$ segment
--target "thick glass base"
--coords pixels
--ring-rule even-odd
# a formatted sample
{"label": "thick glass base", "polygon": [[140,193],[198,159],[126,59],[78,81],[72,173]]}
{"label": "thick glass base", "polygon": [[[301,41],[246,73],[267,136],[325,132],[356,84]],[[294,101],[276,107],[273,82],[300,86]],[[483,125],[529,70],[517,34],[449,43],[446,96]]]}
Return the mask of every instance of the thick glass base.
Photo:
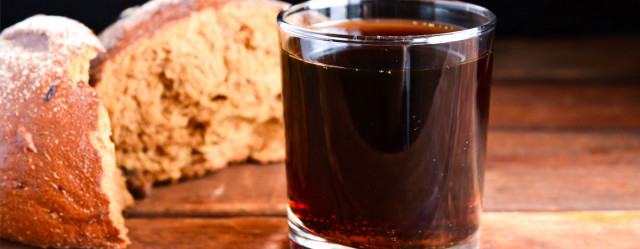
{"label": "thick glass base", "polygon": [[[326,240],[313,234],[305,228],[301,221],[293,214],[289,208],[287,208],[288,213],[289,237],[291,239],[290,248],[311,249],[352,249],[354,248],[333,243]],[[480,231],[477,232],[462,242],[449,247],[438,246],[430,247],[425,247],[431,249],[479,249],[479,243]]]}

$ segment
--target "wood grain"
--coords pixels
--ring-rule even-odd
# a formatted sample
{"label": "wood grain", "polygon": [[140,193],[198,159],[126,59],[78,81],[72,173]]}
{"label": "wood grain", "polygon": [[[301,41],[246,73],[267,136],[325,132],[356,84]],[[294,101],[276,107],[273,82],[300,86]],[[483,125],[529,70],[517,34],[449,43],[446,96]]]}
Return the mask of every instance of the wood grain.
{"label": "wood grain", "polygon": [[135,217],[143,217],[162,216],[166,217],[177,216],[203,217],[210,216],[284,215],[286,211],[286,183],[284,165],[280,163],[269,165],[237,165],[216,173],[197,179],[182,182],[178,184],[155,187],[148,198],[136,201],[135,206],[125,212],[126,216]]}
{"label": "wood grain", "polygon": [[485,176],[485,187],[484,206],[486,210],[495,211],[553,211],[576,210],[613,210],[617,209],[636,210],[640,207],[640,184],[638,180],[640,176],[640,167],[630,166],[595,167],[591,166],[554,168],[544,166],[536,169],[532,167],[517,167],[488,170]]}
{"label": "wood grain", "polygon": [[640,65],[637,60],[640,56],[640,36],[629,36],[625,37],[593,37],[541,39],[497,39],[495,44],[494,79],[500,81],[510,81],[521,82],[525,80],[535,80],[551,82],[564,81],[606,81],[610,83],[616,81],[636,80],[640,78]]}
{"label": "wood grain", "polygon": [[[485,173],[485,209],[492,211],[616,210],[640,209],[640,166],[640,130],[578,131],[544,130],[540,131],[500,130],[491,130],[488,139],[487,167]],[[148,199],[137,201],[135,206],[126,211],[129,217],[179,216],[185,217],[216,216],[276,215],[285,216],[286,186],[284,164],[274,164],[265,166],[237,165],[216,174],[170,186],[159,186]]]}
{"label": "wood grain", "polygon": [[624,212],[614,211],[606,212],[562,212],[540,213],[512,212],[501,213],[490,212],[483,215],[482,224],[482,244],[481,248],[488,249],[519,248],[553,249],[594,249],[605,248],[628,249],[637,249],[640,244],[640,211],[630,211]]}
{"label": "wood grain", "polygon": [[264,217],[260,218],[250,217],[243,218],[222,218],[218,219],[202,218],[169,219],[165,218],[151,219],[130,219],[125,222],[130,228],[130,235],[132,243],[131,248],[156,248],[195,249],[199,248],[244,249],[262,248],[267,249],[285,248],[288,246],[287,225],[286,219],[282,217]]}
{"label": "wood grain", "polygon": [[610,84],[550,84],[542,82],[532,82],[525,84],[496,84],[492,87],[489,120],[489,128],[500,129],[598,129],[603,128],[626,129],[640,129],[640,79],[637,84],[620,85]]}
{"label": "wood grain", "polygon": [[[483,215],[482,224],[481,249],[509,249],[513,248],[534,249],[597,249],[602,248],[635,249],[640,243],[640,211],[596,211],[594,212],[488,212]],[[146,248],[161,249],[196,249],[200,248],[243,249],[283,249],[288,248],[287,228],[286,217],[242,217],[240,218],[137,218],[127,219],[126,223],[130,230],[131,243],[130,249]],[[8,249],[20,249],[31,248],[10,242],[0,240],[0,247]]]}
{"label": "wood grain", "polygon": [[640,130],[514,130],[503,130],[495,129],[489,131],[488,140],[488,159],[491,167],[531,166],[538,169],[542,164],[552,167],[573,167],[603,165],[607,166],[614,165],[634,165],[640,167]]}
{"label": "wood grain", "polygon": [[[243,217],[241,218],[147,218],[140,219],[132,218],[125,221],[126,225],[129,229],[129,236],[132,244],[126,248],[133,249],[224,249],[275,249],[288,247],[287,226],[286,217]],[[0,248],[7,249],[26,249],[31,247],[0,239]]]}
{"label": "wood grain", "polygon": [[493,131],[489,133],[487,168],[485,172],[484,206],[486,210],[497,211],[546,211],[569,210],[603,210],[640,209],[640,171],[640,131]]}

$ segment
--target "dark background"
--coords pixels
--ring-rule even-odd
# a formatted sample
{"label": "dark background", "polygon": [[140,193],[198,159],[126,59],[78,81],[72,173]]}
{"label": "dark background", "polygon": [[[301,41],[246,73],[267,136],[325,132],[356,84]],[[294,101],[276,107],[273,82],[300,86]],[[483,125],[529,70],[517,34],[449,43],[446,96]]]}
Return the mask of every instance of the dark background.
{"label": "dark background", "polygon": [[[576,0],[542,0],[528,1],[518,0],[514,1],[504,0],[471,0],[470,2],[485,6],[497,14],[499,22],[497,33],[498,37],[538,37],[561,36],[600,36],[640,34],[640,0],[602,0],[598,1]],[[3,0],[0,3],[0,25],[3,29],[32,15],[40,13],[45,14],[66,16],[80,21],[98,33],[115,20],[123,9],[146,2],[145,0]],[[294,3],[301,1],[288,1]]]}

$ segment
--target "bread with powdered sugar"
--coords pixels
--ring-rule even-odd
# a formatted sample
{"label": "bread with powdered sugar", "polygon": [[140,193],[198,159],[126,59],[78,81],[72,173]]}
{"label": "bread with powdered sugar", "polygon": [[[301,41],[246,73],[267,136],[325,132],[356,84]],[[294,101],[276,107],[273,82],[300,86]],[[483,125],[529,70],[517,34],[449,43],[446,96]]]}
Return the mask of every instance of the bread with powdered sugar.
{"label": "bread with powdered sugar", "polygon": [[40,247],[80,247],[123,248],[129,243],[121,211],[123,207],[132,203],[132,198],[126,190],[120,170],[116,168],[114,146],[109,137],[111,133],[108,116],[93,88],[88,83],[89,61],[104,49],[98,38],[87,28],[78,22],[62,17],[36,15],[4,30],[0,36],[0,237]]}

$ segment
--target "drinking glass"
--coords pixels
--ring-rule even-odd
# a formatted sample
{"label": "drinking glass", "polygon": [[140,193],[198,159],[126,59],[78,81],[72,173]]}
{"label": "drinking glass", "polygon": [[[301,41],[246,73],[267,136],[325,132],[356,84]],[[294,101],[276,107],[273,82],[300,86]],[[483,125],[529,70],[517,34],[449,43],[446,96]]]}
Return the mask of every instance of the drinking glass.
{"label": "drinking glass", "polygon": [[286,146],[286,164],[289,234],[291,245],[312,248],[477,248],[479,238],[490,87],[492,64],[492,48],[496,18],[489,10],[476,5],[455,1],[408,0],[400,1],[377,0],[337,1],[313,0],[286,8],[278,16],[281,52]]}

